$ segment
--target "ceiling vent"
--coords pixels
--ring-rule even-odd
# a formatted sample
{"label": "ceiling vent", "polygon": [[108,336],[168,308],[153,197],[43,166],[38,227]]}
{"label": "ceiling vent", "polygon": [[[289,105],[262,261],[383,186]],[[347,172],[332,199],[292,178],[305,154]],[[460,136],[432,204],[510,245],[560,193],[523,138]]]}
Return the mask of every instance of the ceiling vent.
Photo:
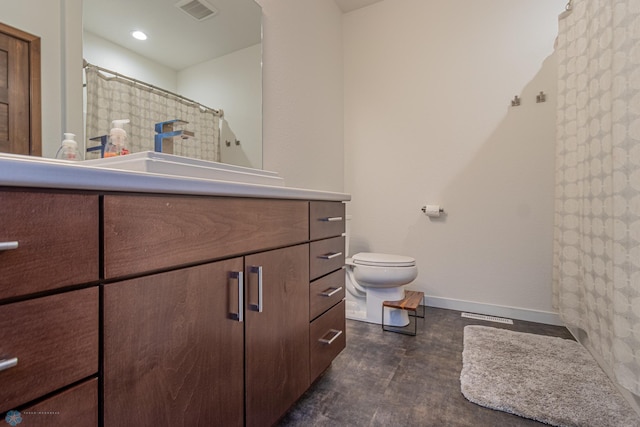
{"label": "ceiling vent", "polygon": [[202,21],[218,14],[218,10],[203,0],[183,0],[174,5],[190,16],[198,21]]}

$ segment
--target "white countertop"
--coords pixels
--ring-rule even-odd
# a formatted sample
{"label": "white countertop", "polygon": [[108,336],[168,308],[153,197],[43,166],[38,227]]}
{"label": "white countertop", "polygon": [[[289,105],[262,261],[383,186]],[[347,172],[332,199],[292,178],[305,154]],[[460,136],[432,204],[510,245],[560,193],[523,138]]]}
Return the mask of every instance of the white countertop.
{"label": "white countertop", "polygon": [[[95,162],[73,162],[35,157],[4,154],[0,154],[0,186],[44,188],[128,192],[224,196],[339,201],[347,201],[351,199],[350,194],[287,187],[282,185],[269,185],[238,182],[231,180],[210,179],[108,168],[101,166],[96,166]],[[264,172],[273,176],[274,172]]]}

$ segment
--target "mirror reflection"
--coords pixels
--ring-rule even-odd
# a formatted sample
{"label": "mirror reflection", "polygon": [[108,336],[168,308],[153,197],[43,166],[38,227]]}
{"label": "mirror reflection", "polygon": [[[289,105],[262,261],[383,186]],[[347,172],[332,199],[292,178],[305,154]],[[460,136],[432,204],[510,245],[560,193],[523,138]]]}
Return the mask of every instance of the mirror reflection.
{"label": "mirror reflection", "polygon": [[[83,0],[83,54],[86,64],[86,140],[108,134],[113,120],[130,119],[124,127],[129,134],[129,150],[133,152],[157,149],[157,135],[161,134],[162,151],[185,156],[257,168],[262,168],[261,9],[254,0],[110,0]],[[148,39],[140,40],[131,36],[134,31],[143,31]],[[88,141],[87,146],[99,146],[101,141]],[[98,150],[88,154],[87,159],[100,155]]]}

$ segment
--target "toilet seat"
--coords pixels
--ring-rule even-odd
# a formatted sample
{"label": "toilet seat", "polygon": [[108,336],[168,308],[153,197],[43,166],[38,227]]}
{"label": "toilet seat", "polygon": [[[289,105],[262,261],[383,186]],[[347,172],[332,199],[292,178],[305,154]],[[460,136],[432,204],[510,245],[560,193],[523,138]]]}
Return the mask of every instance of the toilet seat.
{"label": "toilet seat", "polygon": [[415,259],[411,257],[391,254],[375,253],[364,252],[356,254],[352,257],[353,263],[357,265],[383,267],[412,267],[416,265]]}

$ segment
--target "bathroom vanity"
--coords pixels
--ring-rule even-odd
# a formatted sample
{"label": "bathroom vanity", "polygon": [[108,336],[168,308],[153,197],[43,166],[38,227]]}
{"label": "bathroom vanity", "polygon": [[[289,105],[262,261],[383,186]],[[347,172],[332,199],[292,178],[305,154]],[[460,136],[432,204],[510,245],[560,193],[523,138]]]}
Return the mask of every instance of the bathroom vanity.
{"label": "bathroom vanity", "polygon": [[[345,345],[344,290],[344,203],[349,195],[258,184],[164,175],[46,161],[34,163],[12,157],[0,159],[0,364],[0,412],[18,410],[34,424],[88,426],[230,425],[272,426],[323,372]],[[40,184],[19,177],[25,167],[40,171]]]}

